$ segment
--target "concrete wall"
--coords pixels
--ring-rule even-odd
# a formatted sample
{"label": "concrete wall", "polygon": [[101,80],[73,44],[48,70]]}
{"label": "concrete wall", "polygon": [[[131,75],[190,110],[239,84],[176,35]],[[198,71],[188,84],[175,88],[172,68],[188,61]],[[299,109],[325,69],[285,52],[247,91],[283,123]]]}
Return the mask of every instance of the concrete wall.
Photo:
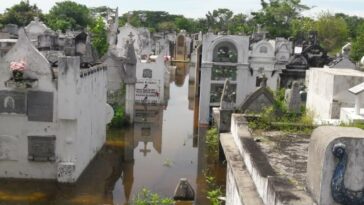
{"label": "concrete wall", "polygon": [[355,100],[353,95],[349,93],[348,89],[364,81],[364,73],[356,70],[348,69],[319,68],[311,68],[308,72],[308,79],[306,79],[308,88],[306,108],[310,110],[314,113],[315,118],[320,120],[325,119],[339,119],[340,115],[340,107],[354,107]]}
{"label": "concrete wall", "polygon": [[342,143],[345,147],[345,151],[348,157],[346,171],[344,177],[344,183],[346,188],[350,190],[362,190],[364,178],[364,164],[363,166],[364,154],[363,150],[364,142],[364,130],[357,128],[325,126],[315,129],[311,136],[311,139],[308,151],[307,178],[307,183],[308,189],[311,193],[316,203],[323,205],[339,205],[340,203],[335,202],[332,196],[331,181],[337,165],[338,159],[334,157],[332,151],[335,144]]}
{"label": "concrete wall", "polygon": [[[0,177],[22,178],[55,179],[61,182],[75,182],[84,169],[104,143],[106,136],[106,124],[110,117],[106,113],[111,109],[106,103],[106,67],[100,66],[80,71],[80,57],[63,57],[59,58],[58,79],[53,79],[49,63],[34,47],[21,29],[19,41],[0,62],[0,92],[22,93],[25,97],[24,111],[19,114],[7,111],[0,113]],[[49,139],[55,138],[55,158],[43,161],[28,159],[30,150],[30,141],[27,136],[38,136]],[[11,61],[25,60],[27,69],[23,77],[30,77],[38,80],[30,87],[21,87],[16,83],[4,83],[11,81],[11,73],[8,68]],[[45,106],[41,100],[37,105],[42,107],[38,107],[37,114],[43,116],[50,112],[53,118],[37,120],[31,119],[30,110],[36,109],[29,104],[29,98],[33,96],[35,92],[54,95],[51,102]],[[15,109],[20,104],[15,103]],[[44,148],[44,144],[37,145]],[[27,81],[23,79],[22,83]]]}
{"label": "concrete wall", "polygon": [[[28,160],[28,136],[45,136],[58,134],[58,127],[56,123],[57,109],[57,104],[56,85],[52,78],[50,66],[47,60],[36,49],[28,39],[23,29],[21,29],[19,35],[19,40],[4,58],[0,59],[0,91],[7,91],[23,93],[25,96],[30,91],[44,91],[53,93],[53,122],[41,122],[29,121],[26,112],[21,114],[11,113],[0,113],[0,165],[0,177],[23,178],[32,178],[55,179],[57,174],[56,169],[56,163],[52,162],[33,162]],[[25,72],[24,76],[39,79],[35,87],[25,89],[5,86],[5,82],[9,80],[12,76],[10,69],[10,62],[24,60],[26,63],[27,70]],[[61,144],[56,144],[56,159],[57,161],[62,152]]]}

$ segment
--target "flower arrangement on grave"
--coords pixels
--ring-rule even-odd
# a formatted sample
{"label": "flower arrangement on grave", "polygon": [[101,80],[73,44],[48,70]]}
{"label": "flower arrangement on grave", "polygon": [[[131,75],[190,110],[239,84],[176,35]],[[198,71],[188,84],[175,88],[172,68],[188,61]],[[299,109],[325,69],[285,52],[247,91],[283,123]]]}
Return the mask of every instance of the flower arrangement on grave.
{"label": "flower arrangement on grave", "polygon": [[223,48],[219,48],[219,50],[217,52],[217,56],[219,60],[219,61],[224,62],[228,61],[229,62],[235,62],[237,60],[237,56],[236,52],[233,51],[226,47],[221,47]]}
{"label": "flower arrangement on grave", "polygon": [[17,81],[21,81],[23,80],[23,76],[24,72],[26,69],[26,65],[25,61],[21,60],[18,62],[14,61],[10,63],[10,70],[12,71],[13,79],[14,81],[19,82]]}

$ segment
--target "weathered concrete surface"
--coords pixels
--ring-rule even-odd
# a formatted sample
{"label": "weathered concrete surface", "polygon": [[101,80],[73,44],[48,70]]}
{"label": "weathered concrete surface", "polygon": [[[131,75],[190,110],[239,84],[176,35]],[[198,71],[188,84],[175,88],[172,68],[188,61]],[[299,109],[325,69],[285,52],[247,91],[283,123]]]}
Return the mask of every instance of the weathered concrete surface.
{"label": "weathered concrete surface", "polygon": [[[355,97],[347,90],[350,88],[363,82],[364,80],[364,73],[358,70],[346,69],[320,68],[311,68],[306,75],[306,82],[308,91],[307,96],[306,108],[313,112],[315,118],[320,120],[333,119],[340,119],[340,108],[345,107],[354,107]],[[363,106],[364,100],[364,96],[361,96],[361,106]]]}
{"label": "weathered concrete surface", "polygon": [[262,205],[264,204],[260,197],[246,167],[235,143],[234,142],[231,134],[221,134],[220,139],[227,161],[227,175],[226,200],[227,198],[226,205]]}
{"label": "weathered concrete surface", "polygon": [[345,186],[352,190],[359,190],[363,189],[364,179],[364,132],[362,129],[357,128],[339,127],[323,126],[315,129],[311,136],[311,141],[309,147],[309,152],[307,170],[307,182],[308,188],[317,203],[321,205],[339,205],[333,201],[331,193],[331,181],[337,162],[332,153],[332,147],[338,142],[345,144],[348,157],[347,170],[345,174]]}
{"label": "weathered concrete surface", "polygon": [[307,205],[313,204],[312,200],[305,191],[297,188],[285,177],[278,176],[270,164],[266,156],[255,142],[251,135],[247,125],[247,122],[243,115],[239,114],[233,114],[232,117],[231,132],[236,145],[248,171],[263,202],[268,205],[284,204]]}

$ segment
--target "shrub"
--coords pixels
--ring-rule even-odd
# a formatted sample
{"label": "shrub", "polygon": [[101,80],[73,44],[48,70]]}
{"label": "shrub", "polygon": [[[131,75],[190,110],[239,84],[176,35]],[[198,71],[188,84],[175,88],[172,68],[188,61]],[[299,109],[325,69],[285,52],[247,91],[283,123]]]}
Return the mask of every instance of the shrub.
{"label": "shrub", "polygon": [[120,128],[124,127],[128,125],[128,120],[125,114],[124,107],[122,106],[115,106],[114,109],[114,116],[112,120],[109,124],[109,127],[112,128]]}
{"label": "shrub", "polygon": [[132,205],[173,205],[175,201],[169,198],[163,198],[156,193],[152,193],[151,191],[146,188],[143,188],[142,190],[138,192],[133,200]]}

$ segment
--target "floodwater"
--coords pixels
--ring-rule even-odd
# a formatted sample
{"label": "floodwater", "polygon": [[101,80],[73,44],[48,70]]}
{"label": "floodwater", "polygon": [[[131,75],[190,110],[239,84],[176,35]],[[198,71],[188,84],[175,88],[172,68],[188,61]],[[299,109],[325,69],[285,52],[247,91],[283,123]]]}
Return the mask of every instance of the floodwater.
{"label": "floodwater", "polygon": [[121,205],[132,204],[133,198],[142,188],[146,188],[164,197],[173,197],[173,193],[180,178],[187,178],[197,194],[194,204],[203,205],[210,204],[206,197],[207,186],[204,175],[207,169],[218,179],[218,183],[225,184],[225,171],[223,166],[215,163],[208,163],[204,145],[204,135],[207,128],[194,129],[194,109],[195,104],[194,97],[194,82],[189,79],[189,70],[188,65],[178,67],[172,76],[169,88],[169,97],[168,104],[164,106],[136,106],[136,116],[134,125],[126,129],[109,131],[107,141],[102,149],[95,157],[75,184],[61,184],[51,181],[32,180],[28,181],[0,179],[0,205],[17,204],[35,205],[52,204],[108,204]]}

